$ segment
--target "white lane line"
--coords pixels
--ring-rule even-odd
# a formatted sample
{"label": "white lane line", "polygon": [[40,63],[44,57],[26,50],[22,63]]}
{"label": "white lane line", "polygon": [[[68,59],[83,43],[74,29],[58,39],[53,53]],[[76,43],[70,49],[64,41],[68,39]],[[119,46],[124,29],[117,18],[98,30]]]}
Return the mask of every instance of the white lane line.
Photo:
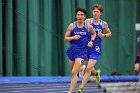
{"label": "white lane line", "polygon": [[[44,86],[48,87],[52,87],[53,85],[40,85],[32,86],[26,85],[22,86],[24,85],[20,86],[14,86],[16,85],[10,86],[3,86],[5,85],[1,86],[0,87],[7,88],[11,88],[15,87],[13,88],[18,87],[23,87],[21,88],[26,87],[40,87]],[[54,85],[55,86],[69,86],[69,84],[65,85]]]}
{"label": "white lane line", "polygon": [[[1,86],[0,87],[8,88],[17,87],[23,87],[21,88],[26,87],[40,87],[45,86],[49,87],[56,86],[69,86],[71,84],[64,84],[60,85],[62,84],[57,85],[53,85],[49,84],[51,85],[47,85],[43,84],[45,85],[21,85],[23,86],[19,85],[18,86],[14,85],[10,86],[5,85]],[[97,87],[99,85],[94,86],[96,85],[93,86],[92,84],[90,85],[86,85],[89,86]]]}
{"label": "white lane line", "polygon": [[[21,92],[34,91],[34,92],[37,91],[51,91],[49,92],[54,91],[61,91],[68,90],[70,88],[68,87],[66,88],[65,86],[65,88],[53,89],[54,88],[50,89],[39,89],[35,90],[37,89],[31,90],[20,90],[22,91]],[[94,90],[94,88],[92,87],[87,87],[86,89],[90,90]],[[11,92],[17,92],[17,91],[8,91]],[[74,88],[77,89],[79,88]],[[19,92],[20,92],[19,90],[18,93]]]}
{"label": "white lane line", "polygon": [[[87,92],[93,92],[104,93],[103,90],[103,89],[99,91],[98,92],[99,89],[85,90],[87,89],[83,90],[83,92],[89,93]],[[65,93],[69,91],[57,91],[60,93],[60,92],[63,93],[64,92]],[[73,91],[77,93],[78,90]],[[57,93],[55,92],[49,92],[50,93]],[[44,92],[44,93],[48,93],[48,92]]]}
{"label": "white lane line", "polygon": [[17,92],[15,93],[20,92],[24,92],[22,91],[9,91],[12,92]]}
{"label": "white lane line", "polygon": [[[15,87],[11,88],[5,88],[5,87],[2,89],[0,89],[1,90],[12,90],[17,89],[15,90],[28,89],[36,89],[40,88],[43,89],[43,88],[47,89],[45,88],[50,89],[52,88],[52,86],[48,86],[50,87],[46,86],[35,87],[31,86],[33,87],[23,87],[15,88],[17,87],[13,88]],[[68,87],[69,89],[69,86],[53,86],[56,88],[67,88]],[[88,86],[86,87],[98,88],[95,86],[96,87],[92,86]]]}
{"label": "white lane line", "polygon": [[[47,88],[48,89],[52,89],[52,85],[51,87],[47,87],[43,86],[44,87],[31,87],[19,88],[14,87],[16,88],[8,88],[0,89],[1,90],[12,90],[16,89],[16,90],[29,89],[39,89],[37,88],[42,89],[46,88],[45,89]],[[55,86],[55,88],[67,88],[68,87],[69,89],[69,86]]]}
{"label": "white lane line", "polygon": [[47,88],[45,87],[27,87],[23,88],[10,88],[0,89],[1,90],[12,90],[16,89],[17,90],[28,89],[32,89],[36,88],[34,89],[41,88]]}
{"label": "white lane line", "polygon": [[[48,86],[50,87],[46,86],[35,87],[31,86],[33,87],[21,87],[17,88],[17,87],[8,88],[2,87],[6,89],[0,89],[0,90],[4,90],[11,89],[9,90],[14,89],[28,89],[41,88],[52,88],[52,86]],[[62,88],[65,87],[63,88],[68,87],[70,86],[55,86],[55,88]]]}

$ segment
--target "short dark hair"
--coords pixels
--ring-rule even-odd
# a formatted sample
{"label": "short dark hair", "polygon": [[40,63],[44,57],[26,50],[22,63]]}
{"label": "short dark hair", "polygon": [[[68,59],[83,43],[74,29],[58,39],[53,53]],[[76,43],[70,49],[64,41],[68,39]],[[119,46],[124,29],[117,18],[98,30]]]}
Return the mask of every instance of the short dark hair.
{"label": "short dark hair", "polygon": [[86,10],[83,8],[77,8],[75,12],[77,15],[77,12],[81,11],[82,12],[86,15]]}
{"label": "short dark hair", "polygon": [[102,5],[98,4],[95,4],[92,9],[93,11],[96,7],[101,13],[103,12],[103,8]]}

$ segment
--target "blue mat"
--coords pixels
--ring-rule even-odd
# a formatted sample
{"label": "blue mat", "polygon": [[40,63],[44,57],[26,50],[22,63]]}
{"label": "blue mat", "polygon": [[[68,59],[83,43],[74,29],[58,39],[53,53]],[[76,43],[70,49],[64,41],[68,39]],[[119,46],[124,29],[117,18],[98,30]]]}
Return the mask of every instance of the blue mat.
{"label": "blue mat", "polygon": [[[71,80],[71,76],[38,76],[40,77],[36,76],[29,77],[25,77],[19,76],[21,77],[0,77],[0,84],[6,84],[21,83],[50,83],[65,82],[70,82]],[[115,82],[128,81],[126,82],[131,81],[138,81],[138,76],[101,76],[101,82]],[[78,82],[81,82],[82,80],[82,78],[80,78],[79,77]]]}

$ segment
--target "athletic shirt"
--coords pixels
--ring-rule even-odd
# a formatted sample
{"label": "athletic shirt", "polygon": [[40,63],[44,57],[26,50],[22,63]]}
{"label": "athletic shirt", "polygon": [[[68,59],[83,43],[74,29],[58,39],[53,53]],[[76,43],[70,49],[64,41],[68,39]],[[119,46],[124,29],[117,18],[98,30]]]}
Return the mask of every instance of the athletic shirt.
{"label": "athletic shirt", "polygon": [[80,38],[77,40],[71,40],[70,43],[70,47],[72,47],[76,49],[78,49],[87,48],[88,40],[89,37],[88,26],[86,22],[84,22],[84,24],[83,28],[79,28],[78,29],[77,24],[76,20],[73,24],[73,29],[70,35],[71,37],[76,35],[80,35]]}
{"label": "athletic shirt", "polygon": [[[98,25],[95,25],[93,22],[93,18],[91,18],[90,21],[90,23],[93,27],[96,33],[96,36],[94,42],[93,40],[93,45],[100,46],[101,46],[101,39],[98,35],[99,31],[103,33],[103,21],[101,19],[100,22]],[[91,38],[90,36],[89,40]]]}

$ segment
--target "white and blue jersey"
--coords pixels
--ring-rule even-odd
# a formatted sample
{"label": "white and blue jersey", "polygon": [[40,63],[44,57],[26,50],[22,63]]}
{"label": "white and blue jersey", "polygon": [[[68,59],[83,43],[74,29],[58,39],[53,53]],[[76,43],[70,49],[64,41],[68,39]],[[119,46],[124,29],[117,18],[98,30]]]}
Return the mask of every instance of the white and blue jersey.
{"label": "white and blue jersey", "polygon": [[83,28],[79,28],[77,27],[77,23],[76,20],[73,24],[73,29],[70,35],[71,37],[76,35],[80,35],[80,38],[77,40],[71,40],[70,42],[70,46],[67,51],[66,53],[68,57],[71,61],[75,61],[76,57],[77,58],[87,59],[87,47],[89,35],[88,28],[88,26],[86,22],[84,23],[84,27]]}
{"label": "white and blue jersey", "polygon": [[[88,49],[88,55],[87,53],[88,59],[91,59],[98,60],[99,56],[100,56],[102,51],[101,48],[101,39],[98,35],[99,32],[103,32],[103,22],[101,19],[100,22],[98,25],[95,25],[93,22],[93,18],[91,18],[90,21],[90,25],[92,25],[96,33],[96,36],[94,41],[93,42],[93,47],[89,48]],[[91,39],[91,35],[90,34],[89,41]]]}

